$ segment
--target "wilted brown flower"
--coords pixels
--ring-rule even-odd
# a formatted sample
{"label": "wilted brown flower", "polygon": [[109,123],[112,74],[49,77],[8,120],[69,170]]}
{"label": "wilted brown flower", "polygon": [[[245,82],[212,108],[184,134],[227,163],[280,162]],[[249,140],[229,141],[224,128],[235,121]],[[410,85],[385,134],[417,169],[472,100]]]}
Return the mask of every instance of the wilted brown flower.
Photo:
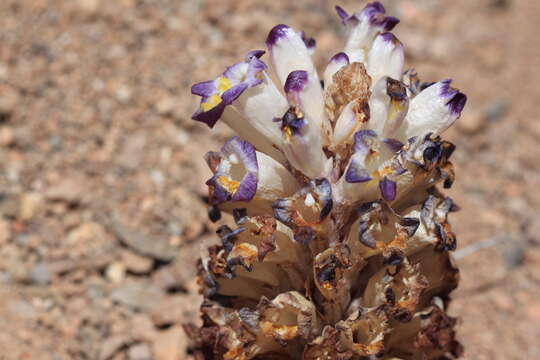
{"label": "wilted brown flower", "polygon": [[403,46],[390,31],[399,21],[386,15],[383,6],[375,1],[351,16],[338,6],[338,13],[349,34],[345,49],[333,57],[324,73],[323,87],[309,56],[315,42],[285,25],[276,25],[267,38],[272,73],[268,74],[262,51],[251,51],[244,61],[228,68],[219,78],[194,85],[192,92],[202,97],[201,107],[192,117],[212,127],[220,118],[240,134],[228,141],[219,152],[209,152],[205,157],[214,175],[209,181],[212,220],[219,220],[219,210],[233,214],[237,227],[220,226],[218,233],[222,244],[210,247],[199,263],[200,284],[204,299],[201,309],[204,324],[201,329],[188,328],[195,343],[195,354],[201,359],[438,359],[458,357],[462,350],[453,333],[456,320],[446,314],[450,292],[457,286],[458,272],[449,253],[457,244],[446,216],[458,207],[435,188],[438,183],[450,188],[455,176],[449,159],[455,146],[439,137],[460,115],[467,98],[446,80],[435,83],[421,83],[413,70],[404,71]]}

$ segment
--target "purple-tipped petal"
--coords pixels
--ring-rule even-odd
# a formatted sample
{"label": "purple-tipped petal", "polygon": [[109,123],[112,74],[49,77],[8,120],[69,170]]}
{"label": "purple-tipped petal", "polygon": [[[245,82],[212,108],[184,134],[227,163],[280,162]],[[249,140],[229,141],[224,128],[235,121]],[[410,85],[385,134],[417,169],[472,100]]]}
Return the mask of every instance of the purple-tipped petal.
{"label": "purple-tipped petal", "polygon": [[379,1],[368,4],[361,13],[361,17],[368,19],[369,23],[372,25],[380,25],[384,20],[384,15],[386,11],[384,7]]}
{"label": "purple-tipped petal", "polygon": [[308,72],[303,70],[297,70],[299,71],[294,71],[289,74],[286,80],[284,87],[284,92],[288,93],[292,91],[299,92],[303,90],[308,81]]}
{"label": "purple-tipped petal", "polygon": [[355,133],[354,138],[354,152],[351,158],[349,165],[345,174],[345,180],[349,183],[353,183],[366,182],[372,180],[372,178],[366,168],[366,157],[369,155],[373,139],[377,137],[377,134],[371,130],[360,130]]}
{"label": "purple-tipped petal", "polygon": [[382,23],[382,24],[384,31],[391,31],[400,21],[398,18],[390,16],[386,17],[385,17]]}
{"label": "purple-tipped petal", "polygon": [[379,186],[382,197],[387,201],[391,201],[395,200],[397,192],[397,183],[391,180],[386,177],[382,177],[384,178],[379,182]]}
{"label": "purple-tipped petal", "polygon": [[269,48],[274,45],[280,39],[287,36],[287,33],[292,29],[288,26],[283,24],[281,24],[274,26],[269,33],[266,40],[266,44]]}
{"label": "purple-tipped petal", "polygon": [[369,13],[372,15],[379,13],[382,14],[386,13],[386,10],[382,4],[378,1],[373,1],[375,2],[370,3],[365,7],[364,12]]}
{"label": "purple-tipped petal", "polygon": [[383,5],[379,2],[373,2],[366,5],[362,11],[349,16],[341,7],[339,13],[343,24],[349,29],[349,36],[345,48],[345,52],[349,55],[352,62],[359,62],[366,63],[366,59],[367,53],[371,47],[375,38],[379,33],[392,30],[399,22],[398,18],[385,16],[386,12]]}
{"label": "purple-tipped petal", "polygon": [[382,77],[387,76],[396,80],[401,80],[402,76],[405,57],[404,56],[404,49],[402,44],[391,32],[385,32],[378,35],[375,39],[368,53],[367,60],[367,67],[368,73],[372,78],[375,83]]}
{"label": "purple-tipped petal", "polygon": [[453,116],[459,116],[464,108],[466,104],[467,100],[467,96],[464,94],[460,92],[458,92],[447,104],[450,108],[450,110]]}
{"label": "purple-tipped petal", "polygon": [[395,43],[399,41],[398,40],[395,36],[395,35],[390,32],[383,32],[385,33],[381,33],[380,35],[383,40],[387,42],[391,42]]}
{"label": "purple-tipped petal", "polygon": [[347,54],[343,52],[342,52],[335,54],[330,60],[330,62],[342,64],[346,65],[350,63],[350,62],[349,58]]}
{"label": "purple-tipped petal", "polygon": [[349,18],[349,14],[341,7],[339,6],[335,6],[336,11],[338,15],[341,19],[343,24],[345,24],[347,19]]}
{"label": "purple-tipped petal", "polygon": [[263,56],[266,52],[265,50],[251,50],[253,51],[249,51],[245,58],[247,62],[251,61],[253,58],[257,58],[258,59]]}
{"label": "purple-tipped petal", "polygon": [[399,19],[391,16],[384,16],[386,11],[383,5],[379,2],[374,2],[367,5],[363,11],[362,16],[367,18],[372,26],[379,26],[384,31],[390,31],[399,23]]}
{"label": "purple-tipped petal", "polygon": [[274,70],[281,84],[284,86],[288,76],[292,71],[303,70],[317,77],[317,73],[311,57],[312,49],[309,48],[302,37],[302,33],[298,32],[291,28],[285,25],[278,25],[271,30],[267,39],[267,44],[269,51],[271,63]]}
{"label": "purple-tipped petal", "polygon": [[446,79],[425,88],[411,100],[408,112],[404,122],[404,137],[423,136],[429,133],[440,134],[452,125],[459,117],[466,103],[466,96],[451,86],[451,80]]}
{"label": "purple-tipped petal", "polygon": [[[439,93],[441,97],[446,98],[451,98],[456,95],[457,91],[451,87],[451,84],[452,80],[450,79],[446,79],[441,81],[440,82],[440,91]],[[433,83],[428,85],[424,87],[427,88],[437,83]]]}
{"label": "purple-tipped petal", "polygon": [[304,31],[301,31],[300,34],[303,41],[306,46],[309,50],[311,50],[315,49],[316,45],[316,41],[315,39],[311,37],[307,37]]}
{"label": "purple-tipped petal", "polygon": [[348,54],[341,52],[334,55],[330,60],[324,72],[324,80],[325,86],[329,86],[333,81],[333,76],[341,69],[345,66],[350,65],[350,60]]}
{"label": "purple-tipped petal", "polygon": [[255,75],[258,73],[263,71],[267,69],[267,65],[264,62],[257,58],[253,57],[250,61],[247,74],[247,79],[248,83],[251,79],[255,79]]}

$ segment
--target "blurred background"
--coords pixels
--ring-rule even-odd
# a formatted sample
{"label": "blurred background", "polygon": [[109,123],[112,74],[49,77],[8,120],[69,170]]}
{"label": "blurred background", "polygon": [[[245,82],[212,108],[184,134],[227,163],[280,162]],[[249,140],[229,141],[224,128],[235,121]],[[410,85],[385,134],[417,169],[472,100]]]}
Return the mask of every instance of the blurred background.
{"label": "blurred background", "polygon": [[[189,119],[199,100],[189,94],[190,84],[218,76],[224,67],[240,60],[248,50],[262,48],[267,33],[274,24],[287,23],[317,39],[318,51],[314,58],[320,67],[342,47],[341,27],[332,7],[338,4],[350,11],[363,8],[364,1],[264,0],[1,0],[0,9],[0,359],[83,359],[176,360],[190,357],[181,322],[197,322],[199,299],[194,275],[201,242],[214,236],[215,226],[206,219],[204,182],[209,174],[202,157],[207,150],[217,150],[231,132],[219,126],[213,131]],[[540,122],[537,109],[540,101],[540,43],[538,33],[540,2],[532,0],[383,0],[389,12],[403,20],[395,32],[405,45],[408,67],[415,67],[424,82],[453,77],[455,86],[470,96],[465,113],[445,137],[459,146],[453,158],[458,179],[449,193],[463,209],[451,219],[460,244],[456,256],[463,278],[455,294],[450,313],[460,318],[459,337],[466,347],[465,359],[540,359]]]}

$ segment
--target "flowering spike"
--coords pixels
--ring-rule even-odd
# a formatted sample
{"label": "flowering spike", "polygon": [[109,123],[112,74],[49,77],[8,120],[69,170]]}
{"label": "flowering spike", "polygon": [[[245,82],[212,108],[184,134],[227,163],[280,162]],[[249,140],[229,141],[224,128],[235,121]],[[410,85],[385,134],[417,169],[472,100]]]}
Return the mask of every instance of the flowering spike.
{"label": "flowering spike", "polygon": [[466,103],[466,96],[450,86],[450,80],[423,84],[413,69],[403,73],[404,47],[390,31],[399,21],[386,15],[384,7],[377,0],[351,15],[338,6],[336,10],[349,35],[345,48],[331,58],[325,70],[323,87],[310,57],[315,41],[285,25],[274,26],[266,39],[271,65],[279,84],[267,74],[262,51],[249,52],[243,61],[230,67],[217,79],[193,85],[192,93],[202,98],[200,108],[192,117],[212,127],[219,118],[240,135],[227,141],[219,152],[208,152],[205,158],[213,175],[208,181],[210,203],[209,218],[219,222],[221,211],[232,213],[236,229],[225,225],[218,228],[219,245],[211,246],[199,261],[204,326],[193,333],[195,357],[199,359],[410,359],[458,358],[462,349],[453,330],[456,320],[445,314],[450,292],[457,286],[458,274],[450,252],[456,248],[456,238],[448,222],[448,214],[458,207],[440,193],[436,186],[450,187],[456,177],[449,160],[456,147],[441,138],[442,133],[458,119]]}

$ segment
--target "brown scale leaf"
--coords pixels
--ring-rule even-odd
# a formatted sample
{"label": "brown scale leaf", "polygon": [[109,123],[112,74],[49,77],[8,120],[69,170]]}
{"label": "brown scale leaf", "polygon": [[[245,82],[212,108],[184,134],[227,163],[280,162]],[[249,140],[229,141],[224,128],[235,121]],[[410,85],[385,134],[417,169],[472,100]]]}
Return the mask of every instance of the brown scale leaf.
{"label": "brown scale leaf", "polygon": [[[333,82],[329,84],[325,92],[325,107],[328,117],[334,125],[337,118],[347,104],[356,99],[358,104],[356,108],[359,114],[363,113],[368,100],[371,94],[370,88],[371,84],[371,78],[367,73],[365,67],[362,63],[356,62],[343,67],[333,77]],[[360,121],[367,121],[363,115],[357,117]]]}

